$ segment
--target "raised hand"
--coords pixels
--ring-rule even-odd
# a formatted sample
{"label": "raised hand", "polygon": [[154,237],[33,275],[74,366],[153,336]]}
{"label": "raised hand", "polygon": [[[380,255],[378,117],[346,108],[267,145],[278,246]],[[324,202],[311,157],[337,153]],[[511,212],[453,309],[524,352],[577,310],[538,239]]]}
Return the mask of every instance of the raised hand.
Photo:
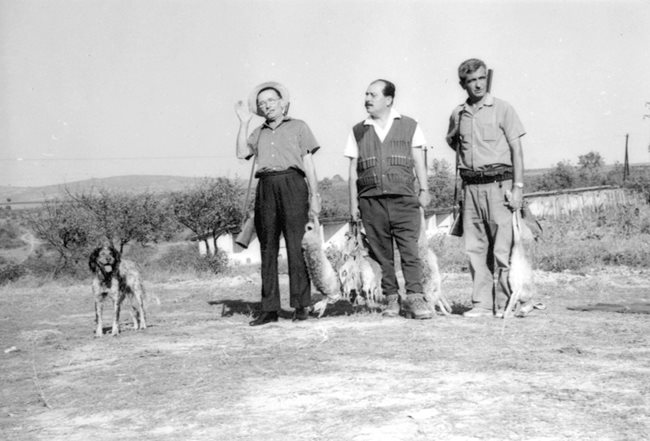
{"label": "raised hand", "polygon": [[247,104],[244,101],[240,100],[235,104],[235,110],[237,115],[241,122],[249,122],[253,115],[248,108]]}

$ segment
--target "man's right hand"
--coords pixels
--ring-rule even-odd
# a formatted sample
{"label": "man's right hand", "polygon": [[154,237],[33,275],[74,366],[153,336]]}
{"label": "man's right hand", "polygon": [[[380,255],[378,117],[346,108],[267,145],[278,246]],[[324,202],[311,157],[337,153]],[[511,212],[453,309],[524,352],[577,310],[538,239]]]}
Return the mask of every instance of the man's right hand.
{"label": "man's right hand", "polygon": [[452,131],[446,135],[446,141],[450,147],[456,149],[458,144],[459,139],[459,134],[458,127],[454,127]]}
{"label": "man's right hand", "polygon": [[247,105],[244,101],[240,100],[235,104],[235,110],[238,117],[241,122],[246,122],[250,121],[253,115],[249,110]]}
{"label": "man's right hand", "polygon": [[447,144],[453,149],[456,150],[459,148],[460,134],[460,110],[456,108],[450,118],[449,123],[446,139]]}

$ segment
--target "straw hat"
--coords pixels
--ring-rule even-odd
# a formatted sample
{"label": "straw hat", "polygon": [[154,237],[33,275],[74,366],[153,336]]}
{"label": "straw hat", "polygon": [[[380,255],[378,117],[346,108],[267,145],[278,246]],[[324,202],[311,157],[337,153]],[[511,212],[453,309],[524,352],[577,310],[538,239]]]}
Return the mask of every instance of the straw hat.
{"label": "straw hat", "polygon": [[287,111],[290,98],[288,89],[281,84],[273,81],[269,81],[261,84],[255,87],[249,96],[248,103],[249,109],[251,112],[260,116],[265,116],[258,111],[257,102],[257,97],[261,90],[268,88],[272,88],[278,91],[282,100],[287,103]]}

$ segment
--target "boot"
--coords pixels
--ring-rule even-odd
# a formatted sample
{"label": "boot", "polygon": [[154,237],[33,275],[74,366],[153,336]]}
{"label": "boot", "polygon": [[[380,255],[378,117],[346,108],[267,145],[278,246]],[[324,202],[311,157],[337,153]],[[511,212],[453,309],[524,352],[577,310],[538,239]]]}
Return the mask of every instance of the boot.
{"label": "boot", "polygon": [[399,294],[386,295],[388,303],[382,314],[385,317],[396,317],[400,314]]}
{"label": "boot", "polygon": [[263,311],[258,317],[250,322],[249,323],[250,326],[257,326],[264,325],[269,323],[278,321],[278,315],[276,311]]}
{"label": "boot", "polygon": [[402,310],[406,318],[421,319],[430,319],[433,317],[433,313],[423,294],[408,294],[402,306]]}

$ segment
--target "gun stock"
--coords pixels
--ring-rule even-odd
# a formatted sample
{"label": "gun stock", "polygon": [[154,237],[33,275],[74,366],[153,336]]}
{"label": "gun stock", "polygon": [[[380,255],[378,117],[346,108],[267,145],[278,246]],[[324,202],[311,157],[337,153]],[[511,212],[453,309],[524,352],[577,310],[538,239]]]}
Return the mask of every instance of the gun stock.
{"label": "gun stock", "polygon": [[488,69],[487,74],[487,82],[486,89],[489,94],[491,91],[491,87],[493,74],[493,70],[492,69]]}

